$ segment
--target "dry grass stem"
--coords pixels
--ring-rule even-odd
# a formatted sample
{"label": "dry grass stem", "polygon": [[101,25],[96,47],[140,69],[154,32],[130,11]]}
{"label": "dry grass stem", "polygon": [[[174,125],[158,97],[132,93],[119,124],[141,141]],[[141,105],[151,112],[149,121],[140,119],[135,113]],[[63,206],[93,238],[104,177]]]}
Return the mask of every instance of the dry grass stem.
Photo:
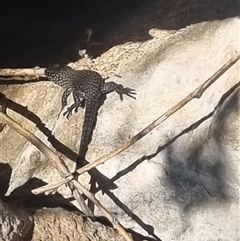
{"label": "dry grass stem", "polygon": [[233,57],[226,63],[206,81],[191,93],[177,104],[162,115],[149,125],[137,134],[120,146],[111,152],[99,158],[94,162],[88,164],[81,168],[76,171],[78,174],[82,174],[103,163],[120,153],[138,141],[155,128],[163,122],[173,114],[184,106],[189,102],[195,98],[200,98],[202,95],[207,89],[209,87],[222,75],[233,65],[240,59],[240,54],[238,53],[237,55]]}
{"label": "dry grass stem", "polygon": [[[30,132],[24,128],[18,123],[1,111],[0,112],[0,120],[1,120],[21,135],[23,136],[35,146],[49,159],[54,167],[59,171],[62,176],[67,178],[60,181],[61,185],[64,183],[69,182],[73,177],[69,171],[67,167],[61,158],[60,158],[48,147],[38,138]],[[118,221],[116,225],[116,219],[114,219],[110,212],[95,198],[94,195],[85,188],[78,182],[74,179],[72,182],[76,188],[74,188],[73,193],[74,197],[78,203],[81,207],[83,211],[86,211],[86,215],[93,217],[95,216],[91,211],[86,205],[84,200],[79,192],[79,190],[85,194],[93,203],[99,207],[99,208],[108,219],[127,241],[134,241],[131,237],[119,223]],[[56,189],[59,185],[56,187],[52,184],[48,185],[48,187],[51,187],[51,190]],[[46,186],[42,187],[42,191],[47,192]],[[33,191],[33,193],[37,193]]]}
{"label": "dry grass stem", "polygon": [[50,160],[52,164],[60,173],[62,177],[68,177],[70,178],[72,176],[68,169],[63,160],[59,157],[48,147],[38,138],[33,134],[29,131],[24,128],[18,123],[4,113],[0,111],[0,119],[9,126],[21,135],[23,136],[35,146]]}
{"label": "dry grass stem", "polygon": [[73,189],[73,195],[74,197],[81,209],[84,213],[86,215],[89,217],[91,217],[93,221],[96,221],[96,219],[93,213],[90,209],[85,202],[85,201],[81,194],[79,190],[75,188],[70,188]]}
{"label": "dry grass stem", "polygon": [[85,187],[75,180],[72,180],[73,185],[79,190],[87,196],[89,200],[91,200],[101,211],[104,215],[104,216],[108,218],[108,220],[112,223],[114,228],[118,230],[123,237],[124,237],[126,241],[133,241],[132,237],[128,234],[118,220],[114,217],[112,215],[95,197],[92,193],[85,188]]}
{"label": "dry grass stem", "polygon": [[[233,57],[216,72],[207,80],[201,85],[181,101],[176,105],[170,109],[145,128],[137,134],[120,146],[111,152],[102,156],[95,161],[86,165],[83,167],[75,171],[79,174],[82,174],[101,164],[120,153],[135,143],[159,125],[165,120],[178,110],[180,109],[193,99],[196,98],[200,98],[206,89],[212,84],[222,75],[233,65],[240,59],[240,54],[237,54],[237,55]],[[35,193],[39,194],[43,192],[43,190],[47,191],[48,190],[52,190],[52,186],[57,187],[57,186],[61,186],[63,181],[63,179],[53,184],[49,184],[44,186],[44,188],[42,187],[31,190]]]}
{"label": "dry grass stem", "polygon": [[[69,179],[63,179],[53,184],[49,184],[43,187],[32,190],[35,194],[55,189],[65,183],[70,181],[75,187],[76,189],[73,190],[74,197],[78,202],[81,207],[91,216],[94,214],[88,211],[90,211],[86,206],[84,201],[81,196],[80,191],[86,195],[101,211],[109,220],[113,225],[121,234],[127,241],[133,241],[132,237],[128,234],[122,226],[102,204],[96,199],[94,195],[78,182],[76,180],[72,180],[73,178],[65,164],[58,156],[39,139],[34,135],[12,119],[2,112],[0,110],[0,119],[7,124],[12,128],[22,135],[33,144],[52,161],[53,166],[59,171],[63,177],[69,177]],[[189,102],[195,98],[201,98],[202,94],[222,75],[234,64],[240,59],[240,54],[233,57],[206,81],[186,97],[173,107],[166,112],[145,128],[137,134],[120,146],[111,152],[99,158],[94,162],[88,164],[81,168],[76,171],[79,175],[84,173],[101,164],[120,153],[135,143],[146,135],[155,128],[162,123],[173,114],[184,106]]]}
{"label": "dry grass stem", "polygon": [[[13,76],[17,76],[15,77],[19,78],[19,76],[27,76],[26,80],[28,80],[30,75],[38,79],[41,76],[45,76],[44,71],[45,69],[43,68],[35,67],[33,68],[29,68],[23,69],[17,68],[19,69],[10,69],[4,68],[6,69],[0,69],[0,76],[11,76],[10,80]],[[25,80],[23,77],[22,80]],[[5,79],[6,81],[8,80],[6,79]]]}
{"label": "dry grass stem", "polygon": [[54,191],[61,186],[70,182],[73,178],[73,176],[69,176],[69,177],[62,179],[59,181],[52,183],[50,183],[41,187],[35,188],[37,189],[32,189],[32,193],[36,195],[43,193],[47,193],[47,194]]}

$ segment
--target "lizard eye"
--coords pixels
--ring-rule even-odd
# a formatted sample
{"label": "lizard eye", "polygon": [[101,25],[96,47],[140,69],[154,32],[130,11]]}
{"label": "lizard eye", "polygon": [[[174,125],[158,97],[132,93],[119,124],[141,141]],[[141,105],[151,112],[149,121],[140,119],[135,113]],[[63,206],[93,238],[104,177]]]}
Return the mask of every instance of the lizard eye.
{"label": "lizard eye", "polygon": [[48,76],[49,76],[51,72],[50,71],[49,69],[45,69],[44,72],[45,75]]}

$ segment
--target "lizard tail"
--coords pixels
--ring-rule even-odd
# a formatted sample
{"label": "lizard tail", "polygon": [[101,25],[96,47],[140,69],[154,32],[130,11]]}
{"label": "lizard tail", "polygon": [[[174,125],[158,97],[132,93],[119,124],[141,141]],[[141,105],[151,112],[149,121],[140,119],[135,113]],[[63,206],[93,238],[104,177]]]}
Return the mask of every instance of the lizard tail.
{"label": "lizard tail", "polygon": [[92,137],[93,131],[96,125],[98,109],[98,100],[96,101],[90,100],[92,101],[86,101],[84,121],[83,123],[81,139],[79,151],[78,156],[77,164],[77,168],[79,168],[83,166],[85,162],[85,156],[87,152],[88,148],[88,146],[90,143],[92,139]]}

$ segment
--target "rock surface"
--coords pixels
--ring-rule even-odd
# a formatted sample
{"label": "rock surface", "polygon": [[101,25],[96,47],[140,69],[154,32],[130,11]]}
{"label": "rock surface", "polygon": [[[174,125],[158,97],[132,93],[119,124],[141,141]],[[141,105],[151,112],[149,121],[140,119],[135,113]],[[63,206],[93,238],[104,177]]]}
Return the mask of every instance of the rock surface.
{"label": "rock surface", "polygon": [[42,240],[63,241],[67,240],[96,241],[115,240],[113,241],[124,241],[123,237],[111,228],[97,222],[92,222],[89,218],[79,215],[75,213],[69,213],[68,211],[56,208],[54,209],[39,210],[34,216],[34,220],[35,228],[34,228],[32,240]]}
{"label": "rock surface", "polygon": [[33,221],[32,219],[29,215],[22,211],[16,210],[17,209],[11,207],[0,200],[0,214],[1,212],[0,219],[0,228],[1,226],[0,233],[0,240],[4,241],[5,240],[13,241],[24,240],[29,240],[29,235],[30,237],[32,232],[33,226]]}
{"label": "rock surface", "polygon": [[111,240],[120,241],[124,241],[124,238],[118,233],[111,228],[104,225],[98,222],[93,222],[85,216],[59,208],[47,208],[37,211],[35,214],[31,215],[27,212],[17,210],[0,201],[0,214],[1,212],[0,221],[1,229],[0,236],[0,240],[4,241],[6,240],[11,241],[46,240],[59,241],[63,240],[100,241]]}
{"label": "rock surface", "polygon": [[[196,240],[200,241],[223,240],[239,240],[239,186],[240,182],[239,161],[239,109],[240,105],[239,96],[239,63],[237,63],[213,84],[201,98],[192,101],[137,143],[116,157],[97,168],[118,185],[118,189],[106,191],[104,195],[97,193],[97,197],[124,225],[143,235],[151,235],[157,240]],[[155,29],[149,30],[153,38],[144,42],[126,43],[112,48],[100,57],[94,60],[85,59],[71,65],[77,68],[84,68],[90,63],[90,67],[97,70],[104,75],[109,75],[112,69],[124,78],[111,77],[112,80],[135,88],[138,94],[136,102],[126,97],[122,103],[116,94],[110,94],[99,112],[98,120],[91,145],[87,154],[87,160],[92,161],[115,148],[129,138],[137,133],[195,89],[230,59],[239,48],[239,19],[237,17],[197,23],[176,31],[167,31]],[[56,148],[69,167],[73,170],[74,163],[67,158],[75,159],[79,144],[83,115],[82,110],[68,120],[62,116],[57,120],[60,104],[61,88],[49,82],[39,82],[0,88],[6,97],[21,105],[13,105],[8,110],[8,114],[54,149]],[[57,181],[60,177],[42,154],[22,137],[6,126],[1,133],[1,143],[0,154],[2,163],[9,163],[13,169],[8,194],[31,178],[36,177],[47,182]],[[87,174],[82,176],[82,183],[88,184],[89,178]],[[59,191],[66,196],[71,195],[63,188]],[[29,118],[24,117],[15,112],[23,114]],[[113,68],[111,63],[116,63]]]}

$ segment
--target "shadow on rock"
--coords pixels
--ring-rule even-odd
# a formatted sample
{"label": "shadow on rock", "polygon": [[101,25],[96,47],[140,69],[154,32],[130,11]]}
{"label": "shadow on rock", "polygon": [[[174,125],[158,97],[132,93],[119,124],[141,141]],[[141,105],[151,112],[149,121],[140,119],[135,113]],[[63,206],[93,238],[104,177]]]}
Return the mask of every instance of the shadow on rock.
{"label": "shadow on rock", "polygon": [[11,166],[9,164],[1,163],[0,164],[0,198],[1,200],[7,191],[9,187],[10,177],[11,179],[12,170]]}
{"label": "shadow on rock", "polygon": [[237,126],[236,119],[238,115],[239,107],[239,89],[235,86],[223,96],[215,110],[216,110],[210,125],[207,137],[199,144],[194,144],[189,148],[180,149],[173,144],[166,149],[166,175],[164,183],[167,189],[171,190],[170,195],[183,210],[187,211],[195,206],[203,205],[211,201],[219,201],[226,202],[235,196],[238,191],[234,189],[236,178],[234,175],[233,164],[236,160],[234,160],[234,147],[229,153],[229,146],[234,145],[235,132],[231,133]]}
{"label": "shadow on rock", "polygon": [[33,189],[42,186],[46,184],[45,182],[37,178],[31,178],[30,180],[23,185],[15,189],[9,196],[4,196],[3,201],[21,209],[24,209],[34,213],[37,209],[40,209],[44,207],[61,207],[67,210],[72,211],[80,211],[76,208],[70,202],[70,200],[66,199],[61,195],[58,193],[47,195],[43,194],[35,195],[30,191]]}

